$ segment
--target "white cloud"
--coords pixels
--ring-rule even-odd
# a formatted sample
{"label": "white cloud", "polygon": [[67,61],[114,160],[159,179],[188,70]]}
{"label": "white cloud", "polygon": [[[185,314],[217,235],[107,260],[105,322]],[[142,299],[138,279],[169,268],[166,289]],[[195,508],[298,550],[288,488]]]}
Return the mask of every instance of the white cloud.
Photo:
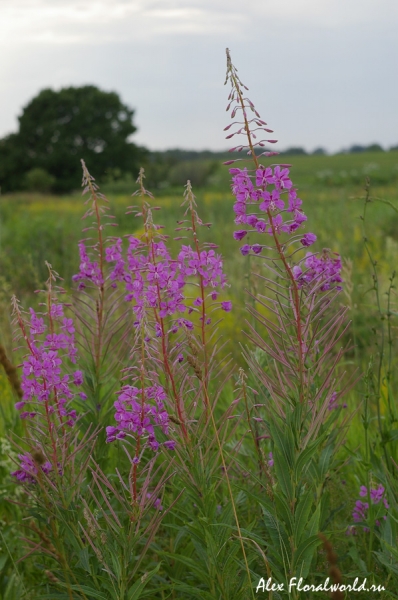
{"label": "white cloud", "polygon": [[179,147],[223,147],[222,127],[225,115],[224,48],[229,46],[243,80],[250,88],[251,97],[284,146],[291,144],[313,147],[321,144],[335,149],[354,142],[397,144],[396,133],[391,125],[396,117],[398,90],[396,79],[392,75],[397,48],[396,26],[398,10],[398,0],[237,0],[0,0],[0,42],[3,59],[0,63],[0,77],[2,89],[2,110],[0,114],[0,136],[17,128],[16,117],[27,102],[46,86],[55,88],[92,83],[106,90],[117,90],[125,102],[137,109],[136,120],[139,130],[136,140],[152,148]]}
{"label": "white cloud", "polygon": [[359,27],[363,24],[391,20],[398,16],[398,3],[394,0],[277,0],[262,0],[253,4],[253,12],[264,17],[273,18],[289,21],[297,21],[303,24],[333,27],[346,27],[353,24]]}
{"label": "white cloud", "polygon": [[150,2],[143,0],[101,0],[72,0],[68,2],[57,0],[35,0],[28,2],[21,0],[2,0],[0,25],[0,44],[15,45],[31,43],[65,44],[78,43],[91,43],[132,40],[130,38],[148,40],[158,35],[188,34],[218,34],[223,31],[233,31],[244,22],[248,21],[248,17],[241,13],[241,9],[231,11],[231,4],[226,12],[223,0],[207,5],[206,0],[202,3],[179,1]]}
{"label": "white cloud", "polygon": [[294,23],[301,27],[319,27],[338,28],[352,25],[359,27],[364,24],[391,23],[398,15],[398,1],[390,0],[246,0],[245,4],[238,0],[29,0],[0,0],[0,45],[14,45],[34,43],[57,44],[90,43],[137,40],[148,40],[160,36],[183,35],[219,35],[224,32],[233,35],[246,35],[248,40],[261,25],[264,37],[270,29]]}

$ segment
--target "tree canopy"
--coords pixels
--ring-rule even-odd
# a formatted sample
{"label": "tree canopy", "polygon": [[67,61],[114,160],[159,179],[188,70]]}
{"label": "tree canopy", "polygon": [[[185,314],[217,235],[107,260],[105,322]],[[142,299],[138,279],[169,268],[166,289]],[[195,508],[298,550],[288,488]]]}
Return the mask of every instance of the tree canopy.
{"label": "tree canopy", "polygon": [[56,91],[44,88],[24,109],[19,119],[19,132],[0,140],[0,184],[5,192],[24,187],[27,173],[34,169],[42,169],[54,178],[53,190],[60,192],[66,192],[79,187],[81,182],[81,168],[80,159],[84,159],[89,167],[100,180],[116,173],[137,172],[140,160],[145,151],[132,143],[129,138],[136,130],[133,120],[134,111],[122,102],[117,93],[103,91],[91,85],[80,87],[70,87]]}

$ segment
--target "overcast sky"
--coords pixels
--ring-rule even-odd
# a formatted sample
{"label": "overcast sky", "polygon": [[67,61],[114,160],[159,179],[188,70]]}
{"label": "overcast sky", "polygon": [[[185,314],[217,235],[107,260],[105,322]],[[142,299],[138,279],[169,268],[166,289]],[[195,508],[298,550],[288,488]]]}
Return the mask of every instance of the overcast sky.
{"label": "overcast sky", "polygon": [[24,106],[42,89],[93,84],[107,91],[117,91],[124,102],[136,110],[135,123],[139,130],[133,141],[151,148],[222,149],[227,147],[222,129],[228,122],[225,106],[229,90],[223,85],[225,74],[225,47],[229,47],[242,80],[250,89],[249,96],[262,116],[274,130],[281,149],[301,145],[309,151],[320,145],[333,152],[354,143],[367,144],[378,142],[385,147],[398,144],[398,0],[0,0],[0,82],[1,86],[0,137],[17,129],[17,118]]}

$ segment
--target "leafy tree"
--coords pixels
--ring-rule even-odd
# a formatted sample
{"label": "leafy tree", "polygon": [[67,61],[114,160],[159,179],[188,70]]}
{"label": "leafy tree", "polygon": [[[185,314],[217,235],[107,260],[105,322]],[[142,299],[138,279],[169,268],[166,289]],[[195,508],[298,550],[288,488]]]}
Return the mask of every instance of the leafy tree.
{"label": "leafy tree", "polygon": [[134,111],[123,103],[116,92],[105,92],[94,86],[89,86],[64,88],[57,92],[50,89],[43,90],[24,108],[19,120],[19,132],[1,141],[0,146],[0,183],[6,189],[17,189],[25,173],[34,168],[42,168],[55,178],[53,189],[59,192],[66,192],[79,187],[81,179],[81,171],[80,158],[84,159],[88,165],[94,165],[100,180],[116,170],[121,173],[137,171],[141,157],[146,152],[129,141],[129,137],[136,131],[133,121]]}
{"label": "leafy tree", "polygon": [[202,160],[194,160],[192,161],[182,161],[175,165],[169,172],[168,179],[171,185],[182,186],[186,184],[189,179],[194,187],[200,187],[204,185],[208,182],[210,176],[214,174],[217,170],[219,165],[216,161]]}
{"label": "leafy tree", "polygon": [[369,152],[384,152],[384,151],[383,147],[380,144],[374,143],[370,145],[365,149]]}
{"label": "leafy tree", "polygon": [[45,170],[39,167],[37,167],[28,171],[25,176],[25,185],[27,189],[34,192],[38,192],[45,193],[49,191],[55,182],[55,178],[51,175]]}
{"label": "leafy tree", "polygon": [[307,155],[307,151],[304,148],[300,147],[292,147],[288,148],[282,152],[280,152],[280,154],[285,155]]}
{"label": "leafy tree", "polygon": [[360,153],[366,151],[366,147],[362,145],[356,144],[355,144],[351,146],[348,151],[350,153]]}
{"label": "leafy tree", "polygon": [[0,183],[1,191],[5,192],[24,188],[24,175],[30,168],[30,159],[20,146],[18,134],[13,133],[0,140]]}
{"label": "leafy tree", "polygon": [[313,150],[312,155],[321,155],[323,156],[327,154],[327,151],[322,147],[318,147]]}

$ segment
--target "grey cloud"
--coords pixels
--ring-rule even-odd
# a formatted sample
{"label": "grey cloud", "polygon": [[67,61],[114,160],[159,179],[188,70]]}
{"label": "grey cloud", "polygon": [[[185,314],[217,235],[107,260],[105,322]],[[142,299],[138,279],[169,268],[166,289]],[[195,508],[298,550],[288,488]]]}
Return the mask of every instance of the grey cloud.
{"label": "grey cloud", "polygon": [[[393,75],[397,46],[395,17],[398,4],[389,0],[326,0],[322,3],[317,0],[261,0],[244,3],[236,0],[121,1],[49,0],[35,3],[12,0],[13,15],[32,5],[39,11],[32,25],[27,16],[11,26],[26,35],[13,35],[12,48],[0,65],[3,107],[0,117],[0,136],[16,127],[16,117],[23,105],[42,88],[90,83],[120,92],[122,99],[136,109],[136,120],[139,130],[136,141],[150,147],[222,148],[226,146],[222,131],[227,121],[225,107],[228,91],[223,85],[225,70],[225,47],[229,46],[242,78],[250,88],[251,97],[262,115],[275,130],[280,146],[301,145],[310,148],[320,145],[336,150],[353,142],[366,143],[378,141],[385,145],[398,144],[398,135],[392,125],[396,120],[398,85]],[[74,17],[72,7],[81,13]],[[40,6],[46,10],[40,15]]]}

